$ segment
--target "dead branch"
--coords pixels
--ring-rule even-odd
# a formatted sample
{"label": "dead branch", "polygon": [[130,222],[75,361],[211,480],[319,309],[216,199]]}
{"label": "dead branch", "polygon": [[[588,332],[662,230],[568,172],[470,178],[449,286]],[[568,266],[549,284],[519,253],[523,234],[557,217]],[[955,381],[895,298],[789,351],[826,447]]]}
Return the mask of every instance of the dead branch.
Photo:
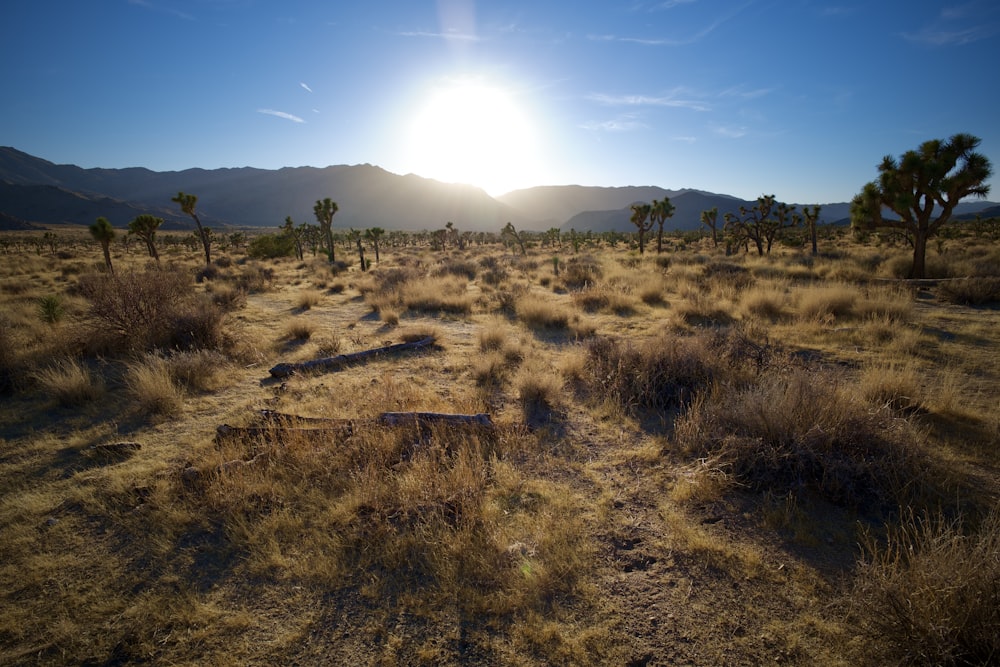
{"label": "dead branch", "polygon": [[307,371],[325,371],[338,369],[349,364],[370,359],[381,355],[426,348],[435,342],[435,336],[429,336],[421,340],[404,343],[400,343],[353,353],[344,354],[295,363],[280,363],[269,370],[270,375],[275,378],[285,378],[298,372]]}

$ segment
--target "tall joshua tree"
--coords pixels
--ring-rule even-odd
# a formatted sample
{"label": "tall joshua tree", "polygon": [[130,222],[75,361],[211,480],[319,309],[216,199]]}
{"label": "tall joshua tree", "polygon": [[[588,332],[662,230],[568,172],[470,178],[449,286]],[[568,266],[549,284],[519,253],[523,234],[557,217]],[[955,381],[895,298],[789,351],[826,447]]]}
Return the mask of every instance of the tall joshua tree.
{"label": "tall joshua tree", "polygon": [[[930,140],[903,154],[900,160],[886,155],[878,168],[879,180],[867,183],[851,202],[851,220],[854,228],[867,229],[887,228],[901,230],[913,247],[913,261],[908,278],[925,278],[926,269],[925,260],[927,241],[936,235],[950,219],[955,207],[964,196],[986,197],[991,187],[985,183],[993,173],[989,159],[974,150],[980,145],[980,138],[965,133],[952,136],[948,141]],[[881,215],[884,208],[896,214],[899,219],[886,219]]]}
{"label": "tall joshua tree", "polygon": [[638,203],[631,206],[632,214],[629,220],[637,227],[638,233],[638,239],[640,256],[644,253],[644,242],[646,232],[651,230],[653,222],[650,218],[652,208],[650,204],[646,203]]}
{"label": "tall joshua tree", "polygon": [[718,207],[712,207],[714,208],[702,211],[700,217],[701,224],[707,226],[711,231],[711,235],[714,247],[718,247],[718,232],[717,228],[718,212]]}
{"label": "tall joshua tree", "polygon": [[206,230],[202,225],[195,211],[197,200],[197,196],[192,194],[185,193],[182,191],[170,200],[179,204],[183,213],[190,216],[195,222],[197,229],[197,234],[202,243],[206,261],[206,265],[211,265],[211,253],[210,249],[211,243],[210,237]]}
{"label": "tall joshua tree", "polygon": [[338,204],[328,197],[321,200],[317,200],[314,207],[314,214],[320,227],[325,239],[328,251],[328,258],[331,263],[335,261],[335,255],[332,231],[332,222],[334,215],[338,212],[339,208]]}
{"label": "tall joshua tree", "polygon": [[817,225],[821,208],[819,205],[811,207],[804,207],[802,213],[804,217],[805,224],[809,231],[811,243],[811,254],[814,256],[818,254]]}
{"label": "tall joshua tree", "polygon": [[660,200],[654,199],[651,204],[650,219],[657,224],[657,252],[659,255],[662,251],[663,227],[666,220],[674,215],[675,209],[668,196]]}
{"label": "tall joshua tree", "polygon": [[110,273],[114,274],[110,252],[110,245],[115,237],[115,231],[108,219],[102,216],[97,218],[95,222],[88,227],[91,234],[101,245],[104,257],[105,263]]}
{"label": "tall joshua tree", "polygon": [[371,243],[375,254],[376,264],[380,264],[380,257],[379,253],[380,247],[380,239],[385,234],[385,230],[379,226],[366,229],[365,234],[365,239]]}
{"label": "tall joshua tree", "polygon": [[363,237],[363,233],[352,228],[351,228],[348,234],[348,238],[355,242],[357,250],[359,254],[360,265],[362,271],[367,271],[367,264],[364,255],[364,247],[362,241]]}
{"label": "tall joshua tree", "polygon": [[163,219],[149,214],[141,214],[128,223],[129,234],[139,237],[145,244],[149,255],[159,264],[158,252],[155,245],[155,235],[158,228],[163,223]]}

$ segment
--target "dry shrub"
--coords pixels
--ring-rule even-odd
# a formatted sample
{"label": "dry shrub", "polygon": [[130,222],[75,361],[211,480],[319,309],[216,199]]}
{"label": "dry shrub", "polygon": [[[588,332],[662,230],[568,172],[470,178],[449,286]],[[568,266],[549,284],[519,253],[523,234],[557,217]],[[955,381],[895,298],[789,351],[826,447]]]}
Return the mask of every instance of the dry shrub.
{"label": "dry shrub", "polygon": [[593,395],[608,399],[630,411],[643,410],[666,410],[686,405],[702,390],[710,385],[718,372],[717,353],[712,350],[705,337],[681,337],[664,335],[636,344],[607,337],[596,338],[587,343],[586,380]]}
{"label": "dry shrub", "polygon": [[740,299],[740,308],[745,313],[772,320],[776,320],[784,317],[787,298],[784,288],[774,286],[768,287],[757,286],[744,291]]}
{"label": "dry shrub", "polygon": [[477,335],[480,350],[484,352],[493,351],[502,349],[507,337],[506,327],[498,320],[495,319],[490,321],[483,327],[479,331]]}
{"label": "dry shrub", "polygon": [[226,348],[229,342],[224,329],[225,315],[223,311],[210,297],[200,295],[186,301],[176,309],[166,332],[165,345],[170,348],[184,350],[205,349],[220,350]]}
{"label": "dry shrub", "polygon": [[964,305],[979,305],[1000,302],[1000,277],[994,276],[977,277],[952,280],[943,282],[939,285],[938,292],[941,299],[949,303]]}
{"label": "dry shrub", "polygon": [[[881,267],[881,272],[888,277],[903,279],[909,277],[913,264],[912,252],[903,254],[897,254],[887,259]],[[949,263],[942,256],[928,253],[925,257],[925,278],[949,278],[952,274]]]}
{"label": "dry shrub", "polygon": [[909,320],[913,311],[914,297],[913,291],[904,286],[877,286],[867,288],[865,295],[854,304],[853,311],[859,317],[874,317],[887,319],[894,322],[904,322]]}
{"label": "dry shrub", "polygon": [[752,285],[754,281],[754,276],[748,268],[728,262],[717,261],[705,265],[702,276],[713,289],[740,291]]}
{"label": "dry shrub", "polygon": [[491,255],[480,258],[479,263],[482,270],[480,274],[480,280],[486,284],[495,287],[501,284],[507,279],[508,275],[506,268],[502,265],[497,257]]}
{"label": "dry shrub", "polygon": [[570,258],[565,264],[565,269],[562,274],[562,282],[568,289],[579,290],[596,284],[603,276],[603,270],[599,260],[591,255],[581,255]]}
{"label": "dry shrub", "polygon": [[105,388],[103,382],[92,374],[88,368],[78,361],[73,359],[64,359],[50,366],[37,370],[33,375],[35,381],[44,393],[55,398],[59,405],[67,407],[77,407],[96,400],[104,396]]}
{"label": "dry shrub", "polygon": [[572,319],[572,314],[566,307],[543,296],[527,293],[517,300],[515,308],[517,316],[520,320],[530,327],[544,329],[564,329],[568,327]]}
{"label": "dry shrub", "polygon": [[822,320],[830,318],[842,318],[850,315],[861,296],[858,288],[848,285],[831,285],[810,287],[799,291],[797,300],[800,318],[810,320]]}
{"label": "dry shrub", "polygon": [[861,395],[864,399],[877,406],[887,407],[893,410],[903,412],[920,411],[923,407],[921,396],[920,374],[913,365],[902,366],[895,364],[880,364],[866,369],[860,379],[859,387]]}
{"label": "dry shrub", "polygon": [[1000,512],[994,509],[975,530],[967,530],[959,521],[907,513],[899,527],[891,529],[884,544],[868,536],[866,553],[859,565],[849,603],[858,626],[867,639],[870,657],[880,664],[935,665],[994,665],[1000,653]]}
{"label": "dry shrub", "polygon": [[168,362],[157,354],[150,354],[130,365],[126,374],[126,384],[130,393],[143,413],[168,416],[179,414],[182,405],[182,398],[180,390],[174,382]]}
{"label": "dry shrub", "polygon": [[474,298],[468,291],[468,285],[465,280],[454,276],[447,276],[442,278],[424,278],[408,283],[405,287],[402,294],[402,302],[405,307],[411,310],[421,312],[460,314],[468,314],[472,309]]}
{"label": "dry shrub", "polygon": [[684,299],[675,303],[673,312],[680,320],[689,325],[696,326],[709,326],[716,327],[732,323],[734,318],[730,310],[730,304],[723,300],[695,289],[688,289],[684,295]]}
{"label": "dry shrub", "polygon": [[841,385],[835,377],[817,372],[798,371],[789,373],[765,372],[757,382],[739,388],[731,384],[719,384],[711,394],[703,394],[676,423],[676,442],[690,456],[709,459],[729,471],[738,483],[778,495],[813,492],[844,506],[891,510],[910,501],[917,502],[924,493],[939,499],[937,481],[931,479],[929,458],[913,429],[889,410],[873,410],[852,389]]}
{"label": "dry shrub", "polygon": [[541,427],[553,421],[561,404],[562,384],[559,374],[555,373],[548,367],[536,362],[526,364],[519,372],[515,382],[519,402],[521,407],[524,423],[531,427]]}
{"label": "dry shrub", "polygon": [[297,319],[287,324],[284,330],[283,339],[295,341],[302,341],[310,339],[316,330],[316,326],[311,320]]}
{"label": "dry shrub", "polygon": [[180,351],[170,355],[167,361],[170,376],[174,381],[190,390],[203,392],[212,391],[224,385],[226,381],[226,370],[228,362],[225,356],[214,350],[196,350],[194,351]]}
{"label": "dry shrub", "polygon": [[573,294],[573,301],[584,310],[588,312],[604,311],[614,313],[623,316],[632,315],[635,311],[635,305],[633,299],[622,291],[603,286],[601,287],[589,287]]}
{"label": "dry shrub", "polygon": [[476,278],[478,271],[477,264],[470,260],[464,260],[452,257],[449,257],[442,260],[432,271],[432,275],[439,276],[451,275],[461,277],[471,281]]}
{"label": "dry shrub", "polygon": [[18,348],[15,342],[14,326],[6,316],[0,314],[0,393],[5,393],[13,388],[18,372],[17,356],[15,352]]}
{"label": "dry shrub", "polygon": [[661,279],[652,284],[645,285],[639,288],[638,295],[639,299],[644,303],[651,306],[665,305],[664,286],[662,279]]}
{"label": "dry shrub", "polygon": [[100,333],[115,338],[121,347],[128,349],[144,349],[165,343],[174,318],[184,302],[192,296],[193,289],[189,275],[176,271],[166,270],[138,271],[130,270],[114,274],[88,274],[81,276],[78,285],[79,293],[90,303],[89,316]]}
{"label": "dry shrub", "polygon": [[308,310],[317,305],[322,301],[322,293],[316,290],[302,290],[296,297],[295,304],[298,309],[303,311]]}
{"label": "dry shrub", "polygon": [[477,386],[481,387],[494,388],[500,387],[507,374],[508,366],[508,361],[501,352],[495,350],[479,355],[472,364],[472,375]]}

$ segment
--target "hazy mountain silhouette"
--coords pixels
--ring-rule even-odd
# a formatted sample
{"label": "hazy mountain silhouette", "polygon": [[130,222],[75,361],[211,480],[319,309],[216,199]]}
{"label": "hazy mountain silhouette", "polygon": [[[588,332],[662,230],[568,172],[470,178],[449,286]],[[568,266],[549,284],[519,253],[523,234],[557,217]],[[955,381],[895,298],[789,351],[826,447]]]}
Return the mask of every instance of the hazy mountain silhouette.
{"label": "hazy mountain silhouette", "polygon": [[[495,199],[473,186],[445,183],[413,175],[397,175],[373,165],[286,168],[269,170],[246,167],[158,172],[143,168],[108,169],[58,165],[9,147],[0,147],[0,219],[8,227],[59,224],[90,224],[99,216],[107,217],[116,227],[124,227],[134,216],[147,212],[165,219],[165,228],[190,228],[193,224],[170,199],[180,191],[198,195],[197,214],[207,226],[280,226],[288,215],[297,223],[316,223],[312,210],[316,200],[331,196],[341,208],[333,220],[335,229],[381,227],[388,230],[430,230],[443,228],[450,220],[459,231],[499,231],[509,220],[519,229],[542,230],[553,227],[580,231],[635,230],[629,221],[631,204],[669,197],[677,210],[664,229],[698,230],[701,211],[718,206],[721,226],[724,214],[754,203],[730,196],[691,189],[670,190],[654,186],[602,187],[573,185],[536,187],[514,191]],[[849,203],[822,204],[821,222],[844,223],[849,216]],[[958,206],[955,215],[972,214],[997,204],[975,200]]]}

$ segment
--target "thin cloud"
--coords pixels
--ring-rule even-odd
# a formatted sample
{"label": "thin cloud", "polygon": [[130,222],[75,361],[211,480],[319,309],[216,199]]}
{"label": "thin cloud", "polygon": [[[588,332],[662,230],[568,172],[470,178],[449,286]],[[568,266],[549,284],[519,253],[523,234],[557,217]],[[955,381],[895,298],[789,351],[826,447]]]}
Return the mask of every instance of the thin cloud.
{"label": "thin cloud", "polygon": [[746,136],[748,128],[740,126],[717,126],[712,130],[718,135],[727,138],[737,139]]}
{"label": "thin cloud", "polygon": [[722,97],[738,97],[742,99],[754,99],[765,96],[775,91],[775,87],[748,89],[742,85],[731,87],[718,94]]}
{"label": "thin cloud", "polygon": [[695,143],[697,140],[697,138],[693,136],[675,136],[671,138],[671,140],[677,142],[691,144]]}
{"label": "thin cloud", "polygon": [[633,131],[647,128],[648,126],[638,120],[636,114],[624,114],[614,119],[603,121],[589,121],[580,125],[581,128],[592,131],[613,132],[612,133]]}
{"label": "thin cloud", "polygon": [[593,93],[587,96],[587,100],[608,106],[650,106],[680,108],[685,108],[697,111],[708,111],[712,108],[703,102],[696,100],[678,98],[672,95],[663,96],[629,95],[614,96],[601,93]]}
{"label": "thin cloud", "polygon": [[300,86],[305,90],[310,93],[314,92],[313,91],[306,83],[302,82],[300,82]]}
{"label": "thin cloud", "polygon": [[995,36],[1000,32],[1000,24],[996,19],[998,13],[996,8],[976,1],[960,5],[953,5],[942,9],[937,20],[915,32],[905,32],[900,35],[908,41],[933,47],[960,46],[972,43]]}
{"label": "thin cloud", "polygon": [[459,41],[464,41],[475,42],[482,41],[480,37],[472,34],[455,32],[451,31],[443,32],[415,31],[401,31],[394,34],[405,37],[429,38]]}
{"label": "thin cloud", "polygon": [[305,122],[302,118],[286,112],[270,109],[257,109],[258,113],[269,115],[299,123],[303,123]]}
{"label": "thin cloud", "polygon": [[[723,15],[698,32],[688,37],[681,39],[657,38],[645,38],[612,34],[587,34],[587,39],[594,41],[631,43],[647,46],[684,46],[699,42],[723,25],[737,16],[753,2],[744,3],[744,4]],[[664,3],[672,7],[688,0],[680,0],[680,2]]]}
{"label": "thin cloud", "polygon": [[188,21],[193,21],[196,19],[191,15],[171,8],[167,8],[155,5],[147,0],[127,0],[129,4],[147,9],[148,10],[173,16]]}

